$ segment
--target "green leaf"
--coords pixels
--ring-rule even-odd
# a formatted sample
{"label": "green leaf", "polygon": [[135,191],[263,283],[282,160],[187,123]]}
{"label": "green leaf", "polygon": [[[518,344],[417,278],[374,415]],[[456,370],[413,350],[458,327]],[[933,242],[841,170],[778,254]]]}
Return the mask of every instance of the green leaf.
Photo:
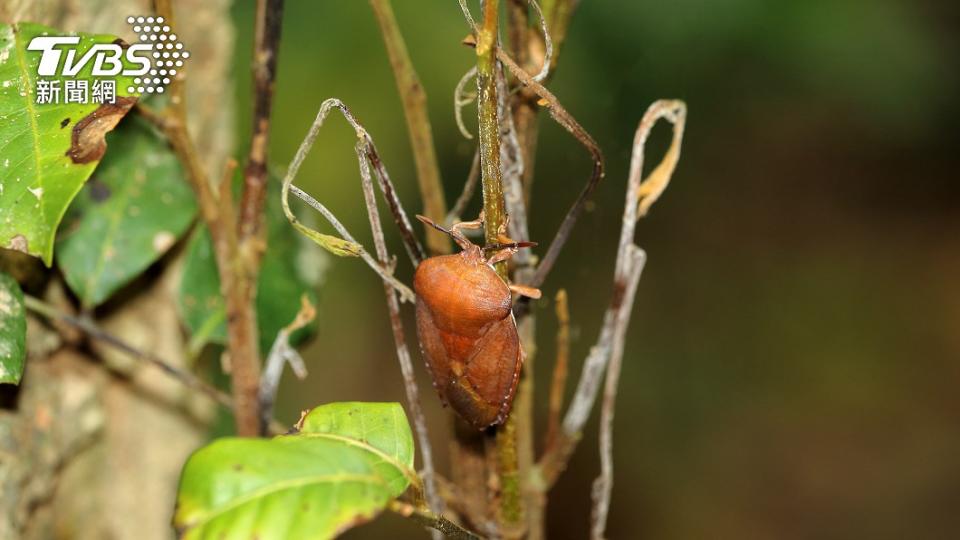
{"label": "green leaf", "polygon": [[[257,303],[261,352],[268,352],[279,330],[291,322],[299,310],[301,294],[306,294],[313,305],[317,305],[316,279],[310,277],[301,269],[303,246],[295,232],[289,227],[280,207],[278,182],[271,182],[266,208],[268,233],[267,250],[262,260],[258,284]],[[225,344],[227,339],[224,302],[212,244],[206,227],[197,230],[189,242],[179,293],[181,316],[191,335],[190,349],[194,354],[207,343]],[[291,335],[290,343],[295,346],[316,331],[317,325],[315,321]]]}
{"label": "green leaf", "polygon": [[362,248],[359,244],[331,235],[321,233],[305,226],[297,221],[291,222],[295,229],[299,231],[311,240],[332,254],[342,257],[359,257],[362,253]]}
{"label": "green leaf", "polygon": [[333,438],[369,448],[383,456],[384,460],[392,463],[394,467],[412,471],[414,464],[414,448],[412,434],[403,409],[399,403],[335,402],[314,408],[297,424],[301,435]]}
{"label": "green leaf", "polygon": [[18,283],[10,276],[4,273],[0,273],[0,383],[19,384],[24,369],[26,333],[26,321],[23,295]]}
{"label": "green leaf", "polygon": [[191,336],[190,349],[194,355],[207,343],[225,344],[227,340],[225,321],[225,304],[220,289],[220,283],[213,246],[209,233],[205,226],[200,226],[193,234],[188,244],[179,291],[178,301],[181,317]]}
{"label": "green leaf", "polygon": [[196,214],[196,201],[190,186],[186,183],[181,165],[165,140],[141,119],[132,118],[108,136],[110,151],[68,211],[57,244],[57,259],[69,286],[87,308],[100,304],[118,289],[134,278],[169,250],[186,231]]}
{"label": "green leaf", "polygon": [[[64,104],[65,78],[43,78],[61,85],[61,103],[36,104],[37,66],[42,53],[26,49],[32,38],[47,34],[62,34],[51,28],[31,23],[0,24],[0,217],[0,246],[42,257],[48,267],[52,261],[55,231],[67,207],[96,166],[105,151],[104,137],[136,102],[126,91],[132,79],[125,77],[106,78],[116,81],[116,104],[78,103]],[[76,49],[78,59],[94,44],[114,42],[116,36],[80,34],[81,40]],[[73,79],[86,80],[90,89],[94,80],[90,76],[94,61],[86,64]]]}
{"label": "green leaf", "polygon": [[404,492],[413,477],[413,440],[410,428],[401,406],[396,403],[337,403],[315,408],[301,422],[302,432],[269,440],[232,438],[220,439],[194,453],[185,464],[179,487],[174,523],[185,539],[231,539],[290,540],[331,538],[351,527],[374,518],[391,500]]}

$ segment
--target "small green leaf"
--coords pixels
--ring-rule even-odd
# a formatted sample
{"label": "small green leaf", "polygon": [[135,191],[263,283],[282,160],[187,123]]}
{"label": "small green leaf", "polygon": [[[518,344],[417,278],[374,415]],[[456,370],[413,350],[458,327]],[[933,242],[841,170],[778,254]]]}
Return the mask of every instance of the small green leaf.
{"label": "small green leaf", "polygon": [[24,367],[26,334],[26,321],[23,295],[18,283],[10,276],[4,273],[0,273],[0,383],[19,384]]}
{"label": "small green leaf", "polygon": [[299,231],[311,240],[332,254],[343,257],[359,257],[362,253],[362,247],[358,244],[332,235],[324,234],[307,227],[297,221],[291,223],[295,229]]}
{"label": "small green leaf", "polygon": [[409,425],[399,404],[363,403],[344,403],[318,407],[301,422],[302,432],[269,440],[232,438],[221,439],[199,450],[188,459],[181,477],[174,523],[185,539],[215,538],[224,540],[257,538],[261,540],[290,540],[331,538],[351,527],[374,518],[388,503],[406,490],[412,473],[413,441]]}
{"label": "small green leaf", "polygon": [[207,343],[225,344],[227,340],[225,321],[225,305],[220,289],[220,283],[213,245],[206,227],[201,225],[194,232],[188,244],[179,291],[179,303],[181,317],[191,336],[190,350],[195,354]]}
{"label": "small green leaf", "polygon": [[195,196],[185,180],[180,162],[164,140],[140,119],[132,118],[107,137],[111,149],[68,211],[57,244],[57,259],[68,284],[86,308],[103,303],[113,293],[138,275],[169,250],[188,228],[196,213]]}
{"label": "small green leaf", "polygon": [[[267,249],[262,261],[258,281],[257,304],[261,352],[268,352],[280,329],[291,321],[299,311],[301,294],[306,294],[313,305],[317,305],[315,282],[299,268],[303,247],[297,235],[288,225],[283,215],[278,196],[279,184],[272,181],[266,207],[267,236]],[[220,289],[220,282],[211,240],[207,228],[201,227],[195,233],[188,246],[179,294],[181,316],[191,335],[190,349],[194,354],[207,343],[225,344],[227,338],[225,318],[225,305]],[[295,346],[317,330],[315,321],[291,335],[290,343]]]}
{"label": "small green leaf", "polygon": [[[0,217],[0,246],[42,257],[47,266],[51,264],[54,246],[54,235],[67,207],[96,166],[105,149],[103,136],[124,116],[137,100],[126,92],[132,78],[119,76],[112,78],[116,85],[116,103],[65,103],[65,78],[43,78],[60,85],[60,103],[37,103],[37,69],[42,51],[27,51],[28,43],[36,36],[65,34],[38,24],[20,23],[12,25],[0,24]],[[74,50],[80,59],[93,45],[113,42],[117,36],[80,34],[81,41]],[[87,81],[89,91],[96,79],[91,79],[92,60],[70,79]]]}

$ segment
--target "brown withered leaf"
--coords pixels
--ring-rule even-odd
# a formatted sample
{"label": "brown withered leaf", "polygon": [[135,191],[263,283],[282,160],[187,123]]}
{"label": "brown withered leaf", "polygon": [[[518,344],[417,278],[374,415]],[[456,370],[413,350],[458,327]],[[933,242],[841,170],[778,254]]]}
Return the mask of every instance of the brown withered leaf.
{"label": "brown withered leaf", "polygon": [[101,159],[106,150],[105,135],[115,127],[138,100],[133,97],[117,97],[116,103],[105,103],[74,125],[71,136],[71,146],[66,155],[70,157],[73,162],[79,164],[97,161]]}

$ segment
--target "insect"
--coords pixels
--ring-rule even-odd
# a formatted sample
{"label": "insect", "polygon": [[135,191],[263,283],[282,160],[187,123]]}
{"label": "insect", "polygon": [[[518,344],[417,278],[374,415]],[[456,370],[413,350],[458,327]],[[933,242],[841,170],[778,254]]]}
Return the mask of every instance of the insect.
{"label": "insect", "polygon": [[484,256],[484,249],[468,240],[460,230],[481,228],[483,219],[455,224],[448,231],[424,216],[416,216],[424,223],[449,234],[462,249],[461,253],[431,257],[421,262],[414,275],[414,288],[417,295],[416,308],[417,328],[421,349],[441,400],[477,429],[483,429],[503,422],[509,413],[518,383],[524,357],[512,311],[512,292],[539,299],[540,290],[518,285],[509,285],[495,272],[493,264],[510,259],[520,248],[537,245],[531,242],[510,242],[489,247],[496,251],[488,258]]}

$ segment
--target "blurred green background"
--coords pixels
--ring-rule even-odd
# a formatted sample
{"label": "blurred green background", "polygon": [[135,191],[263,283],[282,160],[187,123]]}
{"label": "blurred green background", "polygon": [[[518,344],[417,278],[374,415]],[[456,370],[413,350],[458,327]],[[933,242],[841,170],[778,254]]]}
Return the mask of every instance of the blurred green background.
{"label": "blurred green background", "polygon": [[[941,538],[953,536],[960,521],[960,244],[958,238],[957,140],[960,9],[955,1],[585,0],[576,11],[551,89],[604,148],[609,172],[544,289],[546,300],[566,287],[573,313],[572,387],[608,302],[631,140],[646,105],[658,98],[683,98],[690,107],[682,157],[670,188],[639,227],[638,242],[649,254],[628,339],[615,430],[616,479],[609,538]],[[372,12],[365,2],[287,2],[270,153],[276,163],[286,166],[325,97],[341,97],[371,133],[410,212],[421,211],[401,106]],[[305,350],[311,376],[305,381],[284,380],[278,414],[292,421],[302,408],[334,400],[405,400],[379,281],[358,259],[332,259],[320,296],[320,336]],[[426,92],[449,204],[456,197],[469,168],[474,143],[461,138],[453,121],[452,90],[475,56],[458,42],[468,33],[455,1],[397,1],[394,8]],[[301,172],[297,182],[330,207],[364,243],[371,246],[349,127],[333,117]],[[547,242],[590,171],[586,152],[544,115],[530,215],[532,239]],[[586,538],[589,524],[589,487],[598,470],[595,419],[568,470],[550,496],[550,538]],[[240,132],[248,132],[252,7],[238,1],[236,75]],[[539,345],[536,373],[538,419],[543,423],[556,326],[551,301],[537,302]],[[417,354],[415,360],[441,471],[448,470],[449,413],[440,407]],[[349,538],[424,538],[420,528],[393,515],[348,533]],[[648,152],[648,164],[667,146],[669,128],[660,125]],[[403,255],[396,234],[391,234],[392,250]]]}

